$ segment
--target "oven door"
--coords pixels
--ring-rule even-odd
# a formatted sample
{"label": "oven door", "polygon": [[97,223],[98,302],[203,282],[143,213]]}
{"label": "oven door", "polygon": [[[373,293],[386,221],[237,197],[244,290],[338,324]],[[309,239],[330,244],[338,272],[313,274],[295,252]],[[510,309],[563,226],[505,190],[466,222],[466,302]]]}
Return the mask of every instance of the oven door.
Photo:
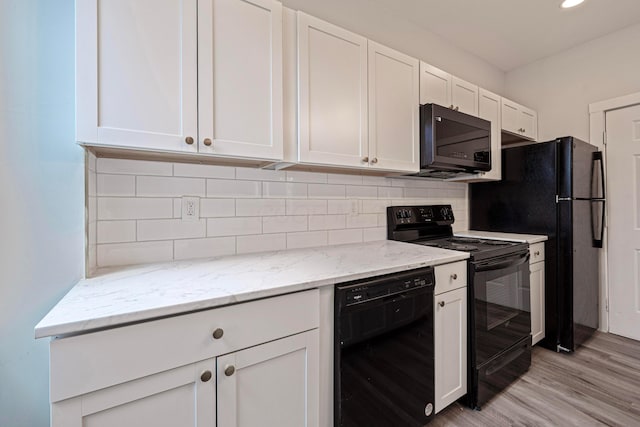
{"label": "oven door", "polygon": [[470,263],[474,302],[475,366],[479,366],[498,354],[511,347],[531,334],[529,255],[528,250],[496,259],[487,260]]}

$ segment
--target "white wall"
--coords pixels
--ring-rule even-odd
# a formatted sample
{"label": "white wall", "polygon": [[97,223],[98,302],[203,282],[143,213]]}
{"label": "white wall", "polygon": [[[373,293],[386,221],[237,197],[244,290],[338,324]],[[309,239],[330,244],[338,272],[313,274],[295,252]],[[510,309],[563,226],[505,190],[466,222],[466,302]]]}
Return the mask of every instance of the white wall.
{"label": "white wall", "polygon": [[48,340],[34,341],[33,328],[40,319],[83,274],[83,199],[84,195],[83,152],[74,143],[74,0],[0,0],[0,198],[2,205],[0,212],[0,427],[25,426],[36,427],[49,425],[48,388]]}
{"label": "white wall", "polygon": [[392,11],[372,0],[282,0],[283,5],[296,10],[300,10],[364,36],[370,39],[425,61],[448,72],[498,94],[504,94],[504,72],[471,53],[461,49],[441,37],[399,17]]}
{"label": "white wall", "polygon": [[538,111],[539,123],[539,139],[545,141],[561,136],[572,135],[589,142],[589,119],[588,104],[640,91],[640,25],[635,25],[512,71],[506,74],[506,96]]}

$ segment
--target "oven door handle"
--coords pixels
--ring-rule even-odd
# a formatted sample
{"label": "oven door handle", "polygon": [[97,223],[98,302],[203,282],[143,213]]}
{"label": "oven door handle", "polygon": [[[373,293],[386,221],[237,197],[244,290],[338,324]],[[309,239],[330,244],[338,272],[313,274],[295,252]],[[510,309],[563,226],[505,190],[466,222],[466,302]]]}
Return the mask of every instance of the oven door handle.
{"label": "oven door handle", "polygon": [[492,261],[478,263],[474,263],[475,271],[478,272],[496,270],[519,265],[529,261],[530,256],[528,252],[527,252],[514,257],[510,257],[506,259],[500,259]]}

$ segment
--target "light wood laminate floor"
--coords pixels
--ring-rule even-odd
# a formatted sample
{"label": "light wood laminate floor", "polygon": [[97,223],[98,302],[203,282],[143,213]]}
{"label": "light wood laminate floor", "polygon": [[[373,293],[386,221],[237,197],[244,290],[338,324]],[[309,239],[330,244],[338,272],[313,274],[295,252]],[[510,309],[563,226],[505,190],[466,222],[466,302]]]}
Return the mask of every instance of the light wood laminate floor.
{"label": "light wood laminate floor", "polygon": [[640,426],[640,342],[605,333],[598,333],[572,354],[561,354],[534,346],[530,370],[508,388],[484,406],[481,411],[475,411],[456,403],[439,413],[428,426],[477,426],[481,427],[520,426],[622,426],[627,427]]}

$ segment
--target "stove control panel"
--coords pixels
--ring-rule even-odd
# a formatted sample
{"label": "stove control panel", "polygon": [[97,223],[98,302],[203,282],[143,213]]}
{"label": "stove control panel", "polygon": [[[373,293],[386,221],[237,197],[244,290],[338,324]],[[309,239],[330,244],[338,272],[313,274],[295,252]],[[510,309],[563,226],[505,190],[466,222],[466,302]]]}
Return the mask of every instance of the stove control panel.
{"label": "stove control panel", "polygon": [[416,224],[414,225],[434,223],[439,225],[452,224],[454,221],[454,215],[451,205],[431,205],[427,206],[396,206],[387,208],[388,220],[392,221],[396,224]]}

